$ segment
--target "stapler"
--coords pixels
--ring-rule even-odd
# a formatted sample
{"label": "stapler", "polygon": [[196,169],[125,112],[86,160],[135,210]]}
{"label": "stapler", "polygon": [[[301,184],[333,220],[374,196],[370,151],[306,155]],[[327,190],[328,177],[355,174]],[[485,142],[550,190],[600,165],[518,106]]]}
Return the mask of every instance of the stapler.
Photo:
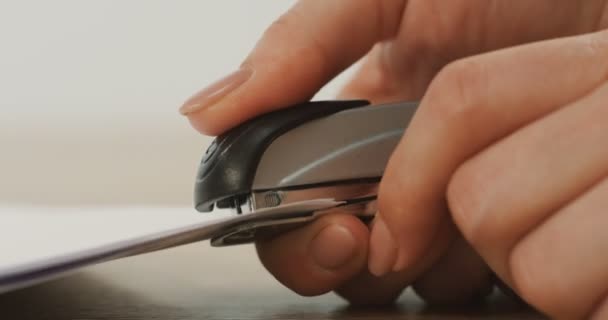
{"label": "stapler", "polygon": [[418,104],[413,102],[373,105],[363,100],[325,101],[307,102],[257,117],[217,137],[207,149],[199,166],[195,186],[195,208],[201,212],[211,212],[215,210],[230,210],[236,218],[216,233],[211,240],[213,247],[247,243],[291,229],[313,220],[320,216],[334,212],[346,212],[357,216],[365,221],[371,220],[376,211],[376,199],[379,183],[388,160],[416,110]]}

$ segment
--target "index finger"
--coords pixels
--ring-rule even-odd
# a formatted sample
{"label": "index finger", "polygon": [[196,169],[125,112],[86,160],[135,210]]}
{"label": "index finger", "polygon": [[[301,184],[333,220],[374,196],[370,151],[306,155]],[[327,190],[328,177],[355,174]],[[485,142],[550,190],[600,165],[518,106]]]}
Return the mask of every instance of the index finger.
{"label": "index finger", "polygon": [[216,135],[240,123],[257,115],[307,100],[326,83],[369,51],[376,42],[392,36],[398,28],[406,0],[368,0],[362,1],[340,0],[331,1],[319,0],[305,0],[298,3],[270,26],[256,46],[238,70],[225,78],[205,89],[186,102],[180,111],[187,116],[195,128],[205,134]]}

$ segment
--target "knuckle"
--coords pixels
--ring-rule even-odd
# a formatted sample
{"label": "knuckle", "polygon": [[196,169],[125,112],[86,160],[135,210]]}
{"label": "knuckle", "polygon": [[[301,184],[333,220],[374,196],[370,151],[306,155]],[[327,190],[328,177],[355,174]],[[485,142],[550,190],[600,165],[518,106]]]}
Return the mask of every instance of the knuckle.
{"label": "knuckle", "polygon": [[488,77],[486,63],[476,57],[458,60],[449,64],[441,70],[431,83],[425,100],[429,101],[428,110],[434,117],[448,123],[455,122],[460,123],[464,121],[470,121],[471,117],[475,115],[484,104],[484,92],[486,92]]}

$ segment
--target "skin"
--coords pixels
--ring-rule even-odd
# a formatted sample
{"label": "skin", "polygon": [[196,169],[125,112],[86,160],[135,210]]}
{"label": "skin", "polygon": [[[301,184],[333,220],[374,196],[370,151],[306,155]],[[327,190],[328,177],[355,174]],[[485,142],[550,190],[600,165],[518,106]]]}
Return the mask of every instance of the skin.
{"label": "skin", "polygon": [[[270,26],[241,67],[253,70],[253,77],[214,103],[186,114],[196,130],[214,136],[256,115],[306,100],[333,77],[362,57],[363,64],[341,94],[341,98],[365,98],[375,103],[404,100],[421,100],[421,105],[387,167],[379,192],[379,213],[371,229],[349,215],[328,216],[302,228],[256,244],[262,264],[283,284],[302,295],[317,295],[333,290],[355,304],[380,304],[392,302],[406,286],[412,285],[419,295],[434,303],[463,303],[487,293],[492,285],[492,272],[530,304],[551,317],[564,318],[608,317],[608,233],[604,231],[608,221],[608,150],[606,146],[608,114],[608,42],[606,1],[530,0],[462,0],[450,1],[428,0],[302,0]],[[348,245],[356,248],[344,263],[328,267],[319,261],[319,250],[344,250]],[[337,230],[318,238],[320,230]]]}

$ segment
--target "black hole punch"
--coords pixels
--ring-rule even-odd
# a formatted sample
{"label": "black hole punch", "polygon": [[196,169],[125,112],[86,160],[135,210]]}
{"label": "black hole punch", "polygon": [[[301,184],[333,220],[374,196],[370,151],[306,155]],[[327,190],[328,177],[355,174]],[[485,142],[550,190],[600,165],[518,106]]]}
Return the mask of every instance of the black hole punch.
{"label": "black hole punch", "polygon": [[215,206],[220,209],[231,209],[235,210],[237,214],[241,214],[243,213],[242,209],[242,205],[246,203],[247,201],[247,196],[243,195],[239,195],[241,196],[236,196],[223,199],[220,200],[215,203]]}
{"label": "black hole punch", "polygon": [[242,214],[242,210],[240,205],[239,200],[236,196],[233,200],[234,202],[233,201],[233,205],[236,209],[238,215]]}
{"label": "black hole punch", "polygon": [[[223,199],[230,198],[239,195],[250,194],[255,172],[263,153],[273,140],[284,133],[306,122],[327,116],[340,111],[369,105],[369,101],[359,100],[351,101],[321,101],[304,103],[260,116],[236,127],[216,138],[215,143],[212,144],[201,162],[195,187],[195,204],[197,211],[208,212],[212,210],[212,204],[216,203],[219,208],[226,206]],[[231,206],[241,207],[234,202]]]}
{"label": "black hole punch", "polygon": [[233,206],[233,202],[231,198],[226,198],[228,199],[223,199],[216,202],[216,207],[220,209],[225,209],[232,208]]}

